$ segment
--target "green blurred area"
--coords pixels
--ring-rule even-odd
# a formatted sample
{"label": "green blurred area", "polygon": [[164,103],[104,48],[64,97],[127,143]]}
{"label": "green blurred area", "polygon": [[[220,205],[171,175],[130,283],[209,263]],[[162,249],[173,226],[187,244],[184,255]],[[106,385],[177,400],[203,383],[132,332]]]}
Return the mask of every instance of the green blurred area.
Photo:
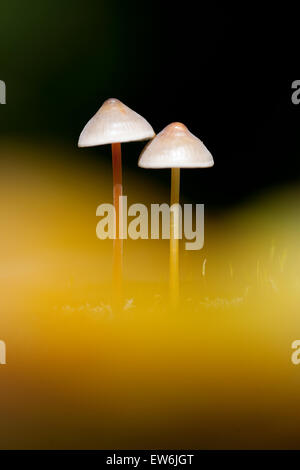
{"label": "green blurred area", "polygon": [[[87,0],[83,2],[78,0],[44,1],[30,0],[26,3],[19,0],[1,2],[0,57],[1,78],[7,82],[7,107],[1,110],[0,121],[0,133],[35,135],[77,136],[86,119],[92,115],[107,97],[115,96],[127,102],[140,113],[146,113],[149,120],[156,116],[159,127],[167,123],[169,104],[176,105],[178,118],[187,114],[190,102],[184,112],[179,112],[186,95],[182,92],[190,78],[197,80],[191,63],[198,45],[207,33],[208,26],[202,26],[201,31],[189,30],[189,18],[193,18],[193,13],[186,7],[182,12],[182,31],[178,27],[178,9],[174,3],[170,10],[155,0],[147,3],[134,0],[126,2],[119,0]],[[206,16],[206,22],[215,28],[216,32],[220,22],[213,9]],[[210,40],[202,54],[202,60],[210,53],[214,41]],[[166,103],[161,102],[158,109],[157,103],[163,95]],[[158,116],[162,114],[162,124]]]}
{"label": "green blurred area", "polygon": [[72,128],[73,116],[78,114],[80,109],[85,106],[89,97],[99,96],[99,100],[108,93],[109,88],[114,86],[113,81],[118,62],[118,54],[122,52],[117,48],[119,26],[118,17],[115,13],[113,2],[103,2],[89,1],[85,2],[64,0],[57,2],[47,0],[40,2],[33,0],[26,3],[12,0],[1,5],[0,53],[2,77],[7,83],[7,97],[8,105],[5,110],[5,118],[1,118],[1,128],[9,131],[20,130],[35,133],[42,131],[61,133]]}

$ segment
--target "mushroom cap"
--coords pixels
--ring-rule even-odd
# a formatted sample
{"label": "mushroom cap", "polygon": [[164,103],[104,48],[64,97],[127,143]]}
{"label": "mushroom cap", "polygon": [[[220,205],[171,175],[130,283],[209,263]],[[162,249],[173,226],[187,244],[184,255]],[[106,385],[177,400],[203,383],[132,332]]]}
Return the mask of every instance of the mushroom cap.
{"label": "mushroom cap", "polygon": [[143,168],[150,168],[154,169],[163,168],[205,168],[214,166],[214,161],[212,156],[201,140],[191,133],[183,123],[175,122],[166,127],[150,142],[146,145],[139,158],[138,165]]}
{"label": "mushroom cap", "polygon": [[155,134],[151,126],[145,119],[118,100],[119,99],[111,98],[104,102],[98,111],[90,120],[86,125],[80,135],[78,145],[80,147],[87,147],[113,143],[143,140],[152,138]]}

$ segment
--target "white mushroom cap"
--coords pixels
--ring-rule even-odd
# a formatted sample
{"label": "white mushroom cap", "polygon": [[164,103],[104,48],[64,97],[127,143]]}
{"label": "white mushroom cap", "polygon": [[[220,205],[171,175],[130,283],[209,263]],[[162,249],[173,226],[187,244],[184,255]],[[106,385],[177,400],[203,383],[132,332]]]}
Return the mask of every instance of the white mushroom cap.
{"label": "white mushroom cap", "polygon": [[78,147],[85,147],[96,146],[106,144],[133,141],[144,140],[152,138],[155,134],[149,123],[141,116],[132,110],[117,99],[111,98],[104,102],[98,111],[85,126],[79,138]]}
{"label": "white mushroom cap", "polygon": [[205,168],[214,166],[214,161],[212,156],[201,140],[196,137],[188,130],[186,126],[178,122],[174,122],[166,127],[147,145],[140,155],[138,163],[139,167],[156,169],[161,168]]}

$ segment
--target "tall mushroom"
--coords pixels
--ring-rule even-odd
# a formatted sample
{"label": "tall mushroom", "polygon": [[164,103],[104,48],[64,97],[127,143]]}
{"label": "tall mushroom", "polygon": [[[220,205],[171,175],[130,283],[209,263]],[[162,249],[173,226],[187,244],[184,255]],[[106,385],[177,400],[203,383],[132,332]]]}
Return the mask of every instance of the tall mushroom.
{"label": "tall mushroom", "polygon": [[170,299],[172,308],[177,308],[179,297],[179,254],[178,249],[179,241],[178,237],[179,219],[179,212],[174,205],[179,204],[180,180],[180,168],[208,168],[214,165],[213,157],[201,140],[192,134],[183,123],[175,122],[164,128],[143,150],[138,161],[138,165],[143,168],[154,169],[171,168],[171,205],[175,210],[171,210],[170,231]]}
{"label": "tall mushroom", "polygon": [[119,308],[122,295],[122,256],[123,246],[120,231],[119,221],[122,220],[122,209],[119,198],[122,196],[122,176],[121,143],[125,142],[151,139],[155,134],[151,126],[145,119],[118,100],[119,99],[111,98],[104,102],[98,111],[90,120],[86,125],[80,135],[78,145],[80,147],[87,147],[111,144],[112,150],[113,186],[113,200],[115,209],[116,221],[115,229],[116,237],[114,241],[113,256],[113,286],[115,290],[114,298]]}

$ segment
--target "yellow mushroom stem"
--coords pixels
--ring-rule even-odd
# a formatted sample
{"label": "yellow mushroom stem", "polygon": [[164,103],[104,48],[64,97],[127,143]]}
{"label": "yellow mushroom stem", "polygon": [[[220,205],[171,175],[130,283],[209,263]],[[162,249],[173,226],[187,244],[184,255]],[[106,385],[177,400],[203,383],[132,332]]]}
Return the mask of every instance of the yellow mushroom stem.
{"label": "yellow mushroom stem", "polygon": [[122,302],[123,278],[123,241],[120,237],[120,226],[119,221],[122,220],[122,209],[119,198],[122,196],[122,171],[121,148],[121,143],[112,143],[112,156],[113,178],[113,201],[115,209],[116,223],[116,229],[113,247],[113,296],[115,309],[120,309]]}
{"label": "yellow mushroom stem", "polygon": [[[170,214],[170,283],[170,304],[172,309],[177,309],[179,301],[179,240],[176,236],[179,232],[179,211],[172,210]],[[171,168],[171,206],[174,204],[179,204],[180,182],[180,168]]]}

